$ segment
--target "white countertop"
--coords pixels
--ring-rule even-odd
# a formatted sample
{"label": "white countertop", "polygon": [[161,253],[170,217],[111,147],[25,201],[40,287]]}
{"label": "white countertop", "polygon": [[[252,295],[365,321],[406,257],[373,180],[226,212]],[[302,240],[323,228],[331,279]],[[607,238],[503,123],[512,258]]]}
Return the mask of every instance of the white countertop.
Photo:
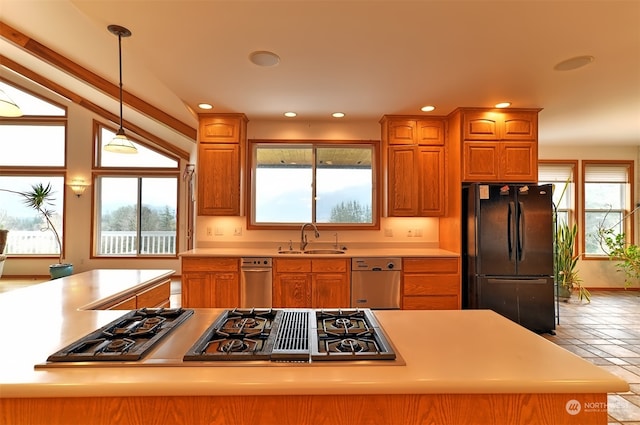
{"label": "white countertop", "polygon": [[[0,352],[0,397],[67,397],[82,396],[319,394],[552,393],[599,393],[628,391],[628,383],[493,312],[484,310],[442,311],[375,311],[376,317],[405,363],[397,366],[333,365],[316,366],[301,364],[262,367],[240,366],[155,366],[34,369],[34,365],[44,363],[48,355],[79,338],[121,316],[124,311],[95,311],[78,309],[95,300],[94,296],[106,296],[128,284],[133,286],[168,272],[155,270],[103,270],[84,273],[0,295],[0,315],[3,325],[0,331],[4,347]],[[156,351],[178,346],[190,346],[200,335],[197,318],[212,320],[223,310],[197,309],[195,314],[166,338]],[[32,317],[25,315],[23,311],[31,311]]]}
{"label": "white countertop", "polygon": [[[278,247],[263,247],[257,246],[214,248],[197,248],[178,254],[182,257],[258,257],[291,258],[295,259],[306,258],[342,258],[365,257],[459,257],[460,255],[453,252],[437,248],[417,248],[390,246],[381,248],[349,247],[345,250],[344,254],[278,254]],[[324,245],[322,246],[310,246],[306,249],[327,248],[331,247]],[[294,243],[293,248],[297,249],[298,245]],[[281,247],[286,250],[288,246]]]}

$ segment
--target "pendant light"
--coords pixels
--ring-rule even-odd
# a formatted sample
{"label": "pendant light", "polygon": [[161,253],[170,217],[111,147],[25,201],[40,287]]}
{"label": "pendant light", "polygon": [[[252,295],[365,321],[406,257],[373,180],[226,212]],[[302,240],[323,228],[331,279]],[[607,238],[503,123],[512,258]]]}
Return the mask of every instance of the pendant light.
{"label": "pendant light", "polygon": [[23,114],[18,105],[0,88],[0,117],[21,117]]}
{"label": "pendant light", "polygon": [[131,36],[131,31],[124,27],[117,25],[109,25],[108,30],[113,34],[118,36],[119,64],[119,93],[120,115],[120,126],[115,136],[103,149],[109,152],[133,154],[137,153],[137,150],[133,143],[126,137],[123,125],[123,108],[122,59],[121,38]]}

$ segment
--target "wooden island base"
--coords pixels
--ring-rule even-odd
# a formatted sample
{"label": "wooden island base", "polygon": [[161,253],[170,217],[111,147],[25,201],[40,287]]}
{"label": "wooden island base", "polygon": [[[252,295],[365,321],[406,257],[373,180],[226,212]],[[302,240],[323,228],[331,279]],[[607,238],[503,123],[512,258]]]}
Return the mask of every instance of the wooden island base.
{"label": "wooden island base", "polygon": [[410,394],[404,395],[301,395],[231,396],[94,397],[80,398],[26,398],[0,399],[0,422],[4,424],[36,424],[63,425],[73,424],[112,425],[164,424],[183,425],[341,425],[380,424],[390,425],[459,424],[575,424],[586,425],[607,423],[607,394]]}

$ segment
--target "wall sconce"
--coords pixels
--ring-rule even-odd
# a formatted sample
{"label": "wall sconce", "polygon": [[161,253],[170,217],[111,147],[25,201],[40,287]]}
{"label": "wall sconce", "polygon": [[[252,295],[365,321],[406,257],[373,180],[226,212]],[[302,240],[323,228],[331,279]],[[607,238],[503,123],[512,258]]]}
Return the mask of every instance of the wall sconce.
{"label": "wall sconce", "polygon": [[79,197],[83,194],[86,189],[87,185],[88,186],[83,179],[73,179],[69,185],[69,186],[73,192],[77,197]]}

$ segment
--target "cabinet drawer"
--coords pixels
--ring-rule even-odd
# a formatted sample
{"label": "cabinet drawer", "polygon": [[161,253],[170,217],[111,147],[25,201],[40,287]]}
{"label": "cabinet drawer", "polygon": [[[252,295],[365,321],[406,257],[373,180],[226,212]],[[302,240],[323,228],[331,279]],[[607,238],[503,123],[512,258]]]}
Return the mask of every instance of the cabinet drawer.
{"label": "cabinet drawer", "polygon": [[108,310],[132,310],[136,309],[137,305],[136,296],[132,296],[128,298],[127,298],[116,303],[108,307],[105,308]]}
{"label": "cabinet drawer", "polygon": [[455,310],[459,309],[459,302],[457,296],[417,296],[413,297],[403,297],[403,309],[408,310]]}
{"label": "cabinet drawer", "polygon": [[311,264],[312,272],[347,272],[349,269],[349,261],[344,259],[313,259]]}
{"label": "cabinet drawer", "polygon": [[170,296],[170,281],[168,280],[144,291],[138,294],[137,295],[137,308],[145,308],[143,307],[151,308],[160,306],[168,300]]}
{"label": "cabinet drawer", "polygon": [[239,259],[235,258],[231,258],[189,257],[182,257],[182,272],[201,271],[239,271]]}
{"label": "cabinet drawer", "polygon": [[460,282],[457,275],[432,276],[428,275],[404,275],[404,295],[458,295],[460,292]]}
{"label": "cabinet drawer", "polygon": [[459,258],[405,258],[403,261],[403,267],[404,273],[414,273],[447,274],[459,274]]}
{"label": "cabinet drawer", "polygon": [[311,259],[280,259],[278,258],[274,260],[274,266],[275,272],[311,272],[312,267],[311,263]]}

